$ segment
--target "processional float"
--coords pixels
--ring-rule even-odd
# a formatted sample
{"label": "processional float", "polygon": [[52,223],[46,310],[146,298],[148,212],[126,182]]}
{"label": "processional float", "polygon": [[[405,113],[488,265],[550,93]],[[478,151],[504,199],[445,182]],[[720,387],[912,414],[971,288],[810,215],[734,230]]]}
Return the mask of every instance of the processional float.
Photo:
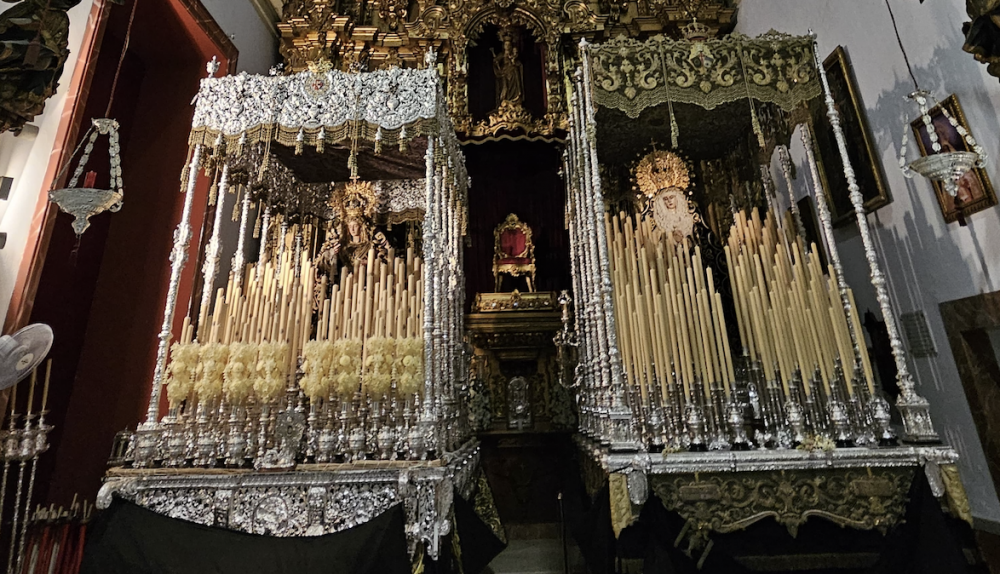
{"label": "processional float", "polygon": [[[461,397],[467,366],[463,342],[463,263],[459,240],[465,233],[468,178],[434,67],[345,74],[321,63],[298,75],[241,75],[203,79],[196,101],[188,161],[181,178],[185,201],[172,252],[170,284],[146,421],[120,441],[99,499],[106,506],[115,493],[155,511],[207,525],[278,536],[318,535],[339,531],[364,522],[400,502],[405,503],[411,552],[421,545],[436,558],[440,538],[449,532],[452,494],[469,495],[478,465],[478,446],[468,430]],[[191,213],[200,172],[212,181],[208,201],[215,206],[210,238],[204,243],[201,289],[174,337],[177,296],[192,234]],[[239,237],[228,278],[216,289],[223,247],[220,230],[226,213],[239,220]],[[395,224],[396,245],[373,223]],[[245,249],[251,233],[261,241],[256,259]],[[161,418],[161,393],[170,407]]]}
{"label": "processional float", "polygon": [[[772,33],[754,39],[738,35],[712,40],[691,27],[686,40],[620,38],[601,44],[580,43],[580,65],[571,78],[570,134],[564,159],[575,300],[575,336],[562,335],[556,344],[577,347],[576,384],[580,414],[580,445],[610,481],[612,516],[616,534],[639,516],[635,508],[652,493],[688,521],[691,548],[703,548],[710,534],[737,531],[771,516],[794,532],[810,516],[820,516],[854,528],[883,530],[900,522],[913,474],[923,466],[937,495],[964,498],[954,465],[956,452],[939,444],[926,402],[915,389],[833,100],[811,36],[795,37]],[[820,103],[833,128],[878,302],[889,333],[898,376],[898,409],[904,429],[901,446],[892,430],[890,404],[875,383],[853,295],[845,281],[813,147],[808,102]],[[788,140],[799,123],[829,265],[822,265],[817,246],[806,241],[794,197],[787,216],[779,213],[769,166],[776,148],[792,195]],[[700,157],[703,189],[720,188],[708,234],[689,195],[690,164],[665,145],[648,150],[649,136]],[[711,149],[712,129],[730,129],[724,146]]]}

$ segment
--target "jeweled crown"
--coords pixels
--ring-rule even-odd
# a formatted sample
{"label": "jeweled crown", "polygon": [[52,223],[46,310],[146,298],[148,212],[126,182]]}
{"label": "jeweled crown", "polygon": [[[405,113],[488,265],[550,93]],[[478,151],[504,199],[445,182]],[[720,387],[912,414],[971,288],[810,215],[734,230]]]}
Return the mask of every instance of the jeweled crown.
{"label": "jeweled crown", "polygon": [[706,25],[695,20],[679,28],[685,39],[692,42],[703,42],[713,35],[711,28]]}
{"label": "jeweled crown", "polygon": [[376,195],[374,186],[372,182],[354,180],[345,185],[342,202],[343,216],[349,219],[356,218],[371,218],[374,214],[376,206]]}
{"label": "jeweled crown", "polygon": [[324,74],[330,71],[333,67],[332,63],[326,57],[321,57],[313,61],[308,62],[307,64],[309,71],[313,74]]}
{"label": "jeweled crown", "polygon": [[635,169],[636,183],[641,193],[648,197],[652,197],[662,190],[670,188],[687,189],[690,183],[690,178],[688,168],[684,160],[672,152],[661,150],[655,150],[642,158]]}

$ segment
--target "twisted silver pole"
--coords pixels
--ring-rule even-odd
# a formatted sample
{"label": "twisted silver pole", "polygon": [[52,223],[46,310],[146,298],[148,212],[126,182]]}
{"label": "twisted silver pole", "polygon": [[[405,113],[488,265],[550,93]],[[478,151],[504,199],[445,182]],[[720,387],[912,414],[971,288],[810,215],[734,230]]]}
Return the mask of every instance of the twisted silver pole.
{"label": "twisted silver pole", "polygon": [[37,471],[37,465],[40,454],[46,450],[47,446],[45,442],[46,434],[44,423],[44,417],[47,411],[40,411],[34,434],[29,433],[27,439],[33,442],[32,447],[32,457],[30,461],[29,482],[24,508],[24,517],[20,535],[15,572],[22,572],[22,566],[24,555],[29,515]]}
{"label": "twisted silver pole", "polygon": [[263,277],[267,243],[267,236],[269,229],[271,217],[270,206],[265,204],[259,240],[260,239],[256,272],[256,281],[262,281]]}
{"label": "twisted silver pole", "polygon": [[[0,478],[0,514],[1,516],[5,506],[6,491],[11,462],[16,457],[19,446],[19,441],[17,440],[16,421],[17,415],[14,409],[16,396],[12,393],[10,400],[12,408],[9,417],[9,425],[3,443],[3,465],[2,478]],[[2,527],[2,520],[0,520],[0,527]]]}
{"label": "twisted silver pole", "polygon": [[[243,190],[244,194],[242,204],[237,249],[232,262],[232,271],[234,279],[234,285],[242,286],[245,262],[245,248],[246,236],[250,207],[250,189],[245,186]],[[262,239],[262,245],[264,245],[263,238]]]}
{"label": "twisted silver pole", "polygon": [[585,128],[582,133],[586,136],[585,158],[589,160],[589,173],[592,191],[590,197],[596,229],[600,278],[602,310],[602,319],[606,324],[606,331],[608,338],[608,348],[612,387],[611,417],[615,431],[615,443],[612,447],[620,450],[639,450],[641,446],[633,431],[633,422],[637,413],[632,412],[628,401],[624,370],[619,349],[614,311],[607,232],[604,220],[604,199],[602,195],[596,139],[596,111],[594,107],[593,88],[590,65],[590,55],[583,40],[583,83]]}
{"label": "twisted silver pole", "polygon": [[187,252],[191,237],[190,216],[198,177],[198,173],[204,147],[199,143],[195,148],[189,168],[182,214],[174,234],[174,244],[169,258],[172,264],[164,313],[159,339],[156,363],[144,427],[148,429],[154,428],[157,422],[163,379],[165,372],[169,345],[172,335],[172,326],[178,294],[181,274],[188,257]]}
{"label": "twisted silver pole", "polygon": [[849,156],[839,114],[832,96],[824,66],[820,60],[817,44],[813,33],[814,59],[824,91],[827,115],[831,123],[843,165],[851,202],[853,206],[869,266],[871,279],[889,336],[892,353],[897,369],[897,385],[900,391],[897,404],[903,419],[906,440],[913,442],[937,442],[939,438],[931,420],[928,401],[915,392],[915,383],[908,367],[896,317],[891,305],[886,286],[886,280],[879,266],[878,257],[867,220],[864,202]]}
{"label": "twisted silver pole", "polygon": [[[813,140],[810,126],[803,124],[800,128],[800,137],[804,147],[813,185],[813,196],[816,203],[819,220],[826,246],[826,252],[837,282],[842,304],[848,313],[852,312],[848,289],[837,245],[833,234],[832,215],[829,209],[826,192],[823,186],[813,148]],[[852,342],[855,346],[856,353],[861,353],[861,349],[865,348],[863,333],[856,333],[853,321],[848,321],[848,327]],[[861,360],[859,355],[855,360]]]}
{"label": "twisted silver pole", "polygon": [[22,497],[23,489],[24,474],[27,461],[22,459],[19,466],[17,486],[15,495],[14,508],[14,513],[12,519],[12,526],[7,565],[7,574],[13,574],[14,558],[18,532],[19,514]]}
{"label": "twisted silver pole", "polygon": [[[782,144],[777,147],[779,157],[779,161],[787,189],[789,202],[789,207],[792,214],[796,233],[805,243],[805,235],[803,223],[799,209],[794,196],[794,191],[792,183],[791,164],[791,160],[787,146]],[[808,245],[803,246],[808,248]]]}
{"label": "twisted silver pole", "polygon": [[229,163],[223,163],[217,194],[212,234],[205,248],[205,257],[202,268],[203,278],[203,285],[199,309],[199,322],[198,327],[199,335],[203,335],[212,300],[214,283],[220,266],[221,244],[221,226],[226,196],[229,185],[228,179],[229,173]]}

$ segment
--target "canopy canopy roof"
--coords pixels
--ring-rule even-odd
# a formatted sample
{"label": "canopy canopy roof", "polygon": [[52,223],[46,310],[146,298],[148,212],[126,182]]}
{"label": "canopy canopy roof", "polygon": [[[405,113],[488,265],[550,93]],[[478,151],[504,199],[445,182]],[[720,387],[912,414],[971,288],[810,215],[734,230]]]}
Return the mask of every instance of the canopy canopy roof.
{"label": "canopy canopy roof", "polygon": [[[435,67],[421,69],[394,68],[367,73],[347,73],[335,70],[315,69],[296,74],[263,76],[245,74],[203,79],[196,100],[189,144],[211,146],[215,154],[226,158],[233,178],[250,186],[254,199],[266,202],[277,212],[290,216],[312,216],[326,220],[335,216],[329,201],[339,182],[351,179],[353,166],[358,178],[375,182],[378,196],[377,220],[390,223],[424,219],[426,176],[445,164],[456,184],[464,189],[467,182],[462,155],[445,105],[440,80]],[[430,140],[437,141],[429,157]]]}
{"label": "canopy canopy roof", "polygon": [[216,146],[225,142],[229,148],[270,140],[291,146],[317,145],[320,141],[332,143],[356,138],[390,145],[422,135],[435,135],[453,131],[444,102],[439,77],[434,67],[422,69],[395,68],[367,73],[347,73],[334,70],[301,73],[283,76],[238,75],[203,79],[196,100],[190,143]]}
{"label": "canopy canopy roof", "polygon": [[[272,213],[280,213],[296,221],[300,217],[309,216],[324,220],[337,218],[331,200],[347,179],[346,153],[328,148],[324,155],[307,149],[302,155],[294,155],[291,149],[280,145],[271,146],[270,153],[262,142],[246,148],[242,154],[228,156],[230,180],[248,185],[253,201],[263,201],[271,207]],[[409,159],[409,155],[398,154],[394,148],[388,148],[376,157],[369,152],[359,155],[359,173],[362,179],[373,183],[377,203],[374,209],[376,222],[393,224],[424,220],[426,180],[422,172],[410,169],[400,178],[379,168],[378,158],[388,157]],[[427,143],[419,141],[413,143],[421,144],[419,154],[423,155]]]}
{"label": "canopy canopy roof", "polygon": [[619,110],[636,119],[644,109],[668,102],[693,104],[710,110],[724,103],[750,98],[775,104],[788,111],[821,94],[821,89],[814,57],[814,45],[812,36],[791,36],[772,31],[755,39],[736,34],[724,38],[701,41],[675,40],[659,36],[642,41],[621,36],[611,41],[584,47],[592,81],[593,101],[600,106]]}

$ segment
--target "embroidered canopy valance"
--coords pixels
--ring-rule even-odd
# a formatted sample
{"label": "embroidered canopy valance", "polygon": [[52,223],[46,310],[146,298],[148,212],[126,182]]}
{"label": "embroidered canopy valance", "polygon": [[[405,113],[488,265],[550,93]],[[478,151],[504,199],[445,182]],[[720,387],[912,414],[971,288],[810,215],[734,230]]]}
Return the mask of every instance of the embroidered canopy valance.
{"label": "embroidered canopy valance", "polygon": [[261,76],[245,74],[203,79],[196,100],[190,143],[214,146],[220,143],[239,146],[271,140],[287,145],[318,145],[355,138],[391,145],[421,135],[436,134],[444,125],[451,129],[441,94],[440,80],[434,67],[422,69],[392,69],[353,74],[333,70],[301,73],[283,76]]}
{"label": "embroidered canopy valance", "polygon": [[593,101],[600,106],[618,109],[635,119],[646,108],[669,102],[688,103],[711,109],[724,103],[751,97],[762,102],[771,102],[786,110],[791,110],[802,103],[820,95],[821,88],[814,61],[812,36],[787,36],[773,31],[754,39],[736,34],[724,38],[699,41],[675,40],[660,36],[641,41],[620,36],[614,40],[585,47],[593,84]]}

